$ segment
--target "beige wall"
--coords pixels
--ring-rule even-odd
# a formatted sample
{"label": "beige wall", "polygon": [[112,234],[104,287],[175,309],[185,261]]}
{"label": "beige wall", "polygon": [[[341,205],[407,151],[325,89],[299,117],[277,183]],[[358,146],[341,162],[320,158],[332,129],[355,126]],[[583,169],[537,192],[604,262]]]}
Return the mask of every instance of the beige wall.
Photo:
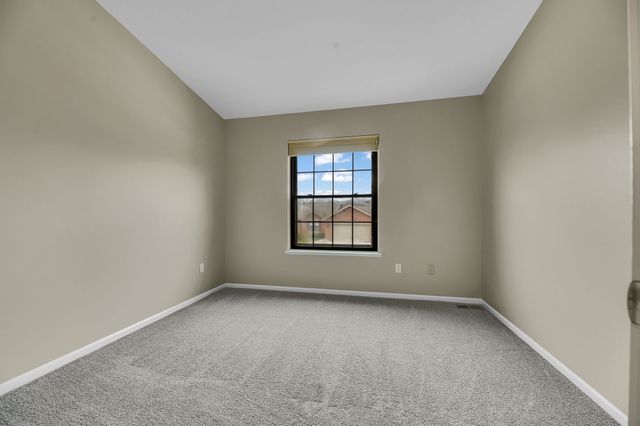
{"label": "beige wall", "polygon": [[[30,1],[0,1],[0,383],[182,301],[222,281],[223,253],[222,179],[223,151],[223,121],[96,3],[82,0]],[[199,275],[197,264],[207,261],[207,274]]]}
{"label": "beige wall", "polygon": [[483,259],[483,297],[496,308],[621,409],[627,410],[629,363],[629,325],[625,309],[625,292],[630,276],[631,254],[631,184],[628,110],[625,1],[581,0],[553,0],[544,2],[484,96],[487,133],[487,188]]}
{"label": "beige wall", "polygon": [[[0,307],[0,383],[184,300],[222,281],[471,297],[481,296],[623,410],[627,410],[629,328],[624,309],[624,292],[630,276],[630,162],[626,84],[625,17],[623,0],[546,0],[483,98],[477,97],[223,121],[93,1],[54,1],[0,1]],[[300,256],[286,255],[288,221],[286,142],[290,139],[380,133],[379,258]],[[481,178],[484,154],[486,170],[484,196]],[[436,275],[427,275],[427,263],[436,264]],[[207,262],[207,273],[197,274],[200,261]],[[403,263],[403,274],[394,274],[394,263]]]}
{"label": "beige wall", "polygon": [[[226,280],[232,282],[472,297],[480,296],[481,203],[479,169],[480,97],[465,98],[235,120],[227,121],[227,165],[229,172],[226,203],[227,231],[226,254]],[[288,244],[287,141],[291,139],[367,134],[380,133],[379,176],[379,245],[382,258],[298,256],[284,254]],[[436,275],[427,275],[428,263],[435,263]],[[394,274],[394,263],[403,264],[403,274]]]}

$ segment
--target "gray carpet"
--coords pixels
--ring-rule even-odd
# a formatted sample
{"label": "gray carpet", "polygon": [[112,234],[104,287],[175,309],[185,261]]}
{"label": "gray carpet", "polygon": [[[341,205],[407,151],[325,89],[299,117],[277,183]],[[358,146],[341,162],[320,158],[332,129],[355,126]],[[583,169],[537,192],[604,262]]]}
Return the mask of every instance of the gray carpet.
{"label": "gray carpet", "polygon": [[516,424],[573,425],[604,425],[617,424],[592,401],[488,313],[482,310],[459,309],[453,304],[226,289],[210,297],[10,393],[0,397],[0,423],[12,425],[90,424],[95,425],[232,424],[383,424],[484,425]]}

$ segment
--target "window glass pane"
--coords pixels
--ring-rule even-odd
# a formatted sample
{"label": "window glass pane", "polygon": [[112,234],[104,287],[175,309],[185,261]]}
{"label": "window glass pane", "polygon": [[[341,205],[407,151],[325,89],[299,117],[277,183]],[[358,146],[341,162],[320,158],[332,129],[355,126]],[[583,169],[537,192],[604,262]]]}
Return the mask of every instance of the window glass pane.
{"label": "window glass pane", "polygon": [[314,201],[314,219],[312,220],[319,221],[331,221],[332,211],[332,198],[316,198]]}
{"label": "window glass pane", "polygon": [[313,221],[312,211],[312,207],[313,199],[311,198],[301,198],[297,200],[297,221]]}
{"label": "window glass pane", "polygon": [[363,246],[371,246],[372,242],[371,231],[371,223],[354,223],[354,245]]}
{"label": "window glass pane", "polygon": [[315,155],[315,171],[332,171],[333,154],[321,154],[319,155]]}
{"label": "window glass pane", "polygon": [[332,191],[331,172],[322,172],[318,173],[315,173],[315,195],[331,195]]}
{"label": "window glass pane", "polygon": [[298,198],[294,198],[295,208],[296,234],[294,244],[301,247],[318,248],[334,247],[351,248],[373,248],[372,242],[374,226],[372,222],[373,207],[373,165],[371,152],[344,153],[296,156]]}
{"label": "window glass pane", "polygon": [[313,170],[313,155],[306,155],[302,156],[298,156],[297,159],[297,171],[300,172],[312,172]]}
{"label": "window glass pane", "polygon": [[332,226],[331,222],[314,222],[314,246],[319,246],[326,245],[331,246],[332,242]]}
{"label": "window glass pane", "polygon": [[312,245],[312,238],[311,233],[312,223],[297,223],[297,241],[296,239],[298,245],[306,245],[304,244]]}
{"label": "window glass pane", "polygon": [[337,222],[352,222],[352,198],[334,198],[334,211],[333,220]]}
{"label": "window glass pane", "polygon": [[354,155],[355,165],[354,169],[372,169],[372,162],[371,160],[372,156],[372,152],[355,152]]}
{"label": "window glass pane", "polygon": [[372,218],[372,199],[368,197],[366,198],[354,198],[354,222],[371,222]]}
{"label": "window glass pane", "polygon": [[333,240],[335,245],[352,245],[352,223],[333,223]]}
{"label": "window glass pane", "polygon": [[354,174],[354,193],[361,194],[372,194],[372,171],[355,171]]}
{"label": "window glass pane", "polygon": [[353,172],[349,171],[347,172],[334,172],[334,194],[337,195],[352,194],[352,188]]}
{"label": "window glass pane", "polygon": [[334,210],[333,211],[335,216],[333,221],[343,220],[338,218],[339,213],[345,210],[349,211],[347,221],[351,221],[351,215],[349,207],[352,203],[352,197],[338,198],[334,198],[333,206]]}
{"label": "window glass pane", "polygon": [[334,170],[338,171],[341,170],[352,170],[352,153],[335,153],[334,156]]}
{"label": "window glass pane", "polygon": [[297,176],[297,195],[304,195],[313,194],[313,173],[299,173]]}

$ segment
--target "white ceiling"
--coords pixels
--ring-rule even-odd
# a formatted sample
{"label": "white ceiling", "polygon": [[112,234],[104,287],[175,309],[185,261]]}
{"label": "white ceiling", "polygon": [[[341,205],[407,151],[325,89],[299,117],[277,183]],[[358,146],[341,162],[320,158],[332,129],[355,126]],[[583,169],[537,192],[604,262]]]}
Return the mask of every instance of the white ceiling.
{"label": "white ceiling", "polygon": [[97,0],[110,13],[224,118],[234,118],[394,103],[482,94],[543,0],[197,0]]}

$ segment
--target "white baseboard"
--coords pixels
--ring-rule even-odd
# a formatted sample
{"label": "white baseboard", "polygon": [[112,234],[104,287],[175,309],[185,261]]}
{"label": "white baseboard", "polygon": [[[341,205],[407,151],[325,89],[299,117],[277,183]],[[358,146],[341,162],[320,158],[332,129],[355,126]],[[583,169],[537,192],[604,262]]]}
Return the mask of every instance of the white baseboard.
{"label": "white baseboard", "polygon": [[101,348],[108,344],[128,335],[167,316],[192,304],[224,288],[224,284],[200,294],[143,320],[67,354],[0,384],[0,396],[30,382],[55,370],[69,363]]}
{"label": "white baseboard", "polygon": [[540,355],[561,373],[619,423],[624,426],[628,425],[628,418],[621,410],[597,391],[579,376],[544,348],[532,338],[510,321],[493,307],[483,300],[482,305],[509,329]]}
{"label": "white baseboard", "polygon": [[360,291],[329,289],[265,285],[233,283],[226,283],[223,287],[230,288],[249,289],[275,291],[322,294],[364,297],[394,299],[417,300],[480,305],[483,301],[479,298],[458,297],[444,296],[437,296],[413,294],[378,292]]}
{"label": "white baseboard", "polygon": [[568,378],[571,382],[589,397],[619,423],[624,426],[628,425],[628,418],[622,411],[592,387],[585,381],[539,344],[481,298],[434,296],[411,294],[359,291],[327,289],[263,285],[232,283],[225,283],[224,287],[229,288],[252,289],[261,290],[324,294],[398,299],[431,301],[468,304],[481,304],[502,323],[540,355],[562,374]]}
{"label": "white baseboard", "polygon": [[413,294],[359,291],[314,288],[279,286],[232,283],[225,283],[121,330],[47,363],[23,374],[0,384],[0,396],[36,379],[98,349],[194,303],[224,288],[231,288],[294,292],[380,298],[430,301],[482,305],[493,315],[581,390],[618,422],[624,426],[628,425],[628,418],[623,412],[574,372],[485,301],[479,298],[436,296]]}

